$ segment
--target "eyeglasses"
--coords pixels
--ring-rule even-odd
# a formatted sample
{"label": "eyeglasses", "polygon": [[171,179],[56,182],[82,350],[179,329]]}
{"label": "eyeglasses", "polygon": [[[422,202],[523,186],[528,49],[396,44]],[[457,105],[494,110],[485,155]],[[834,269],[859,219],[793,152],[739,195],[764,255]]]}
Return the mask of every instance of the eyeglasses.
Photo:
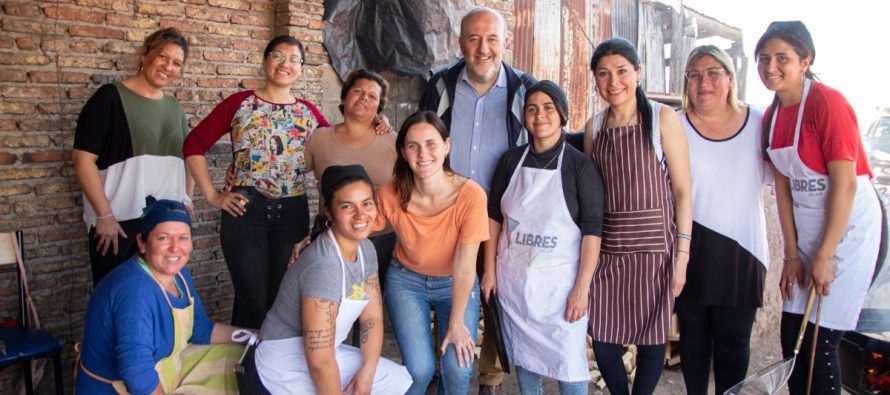
{"label": "eyeglasses", "polygon": [[295,55],[289,56],[289,57],[282,53],[278,51],[270,51],[270,55],[275,62],[280,64],[285,62],[286,59],[290,64],[295,65],[302,65],[304,61],[301,56]]}
{"label": "eyeglasses", "polygon": [[709,68],[703,71],[705,72],[695,71],[686,71],[685,76],[688,81],[699,83],[701,82],[703,77],[705,77],[710,81],[715,81],[722,77],[726,73],[725,69],[717,67],[713,68]]}

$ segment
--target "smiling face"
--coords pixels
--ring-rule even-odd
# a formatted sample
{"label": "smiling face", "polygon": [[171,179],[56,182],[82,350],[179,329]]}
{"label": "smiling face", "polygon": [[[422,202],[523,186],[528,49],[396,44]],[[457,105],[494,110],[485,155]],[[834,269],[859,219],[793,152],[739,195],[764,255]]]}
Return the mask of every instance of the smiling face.
{"label": "smiling face", "polygon": [[597,89],[601,97],[612,106],[618,106],[635,100],[635,92],[641,77],[641,68],[635,68],[627,59],[620,55],[608,55],[602,57],[594,69],[594,76]]}
{"label": "smiling face", "polygon": [[286,87],[290,87],[297,79],[301,73],[302,69],[302,55],[298,46],[285,43],[281,43],[274,48],[264,60],[263,67],[266,77],[266,82],[277,86]]}
{"label": "smiling face", "polygon": [[356,181],[340,187],[333,195],[331,202],[327,204],[329,208],[326,214],[331,221],[331,228],[338,239],[346,239],[356,242],[366,239],[371,232],[371,227],[377,216],[377,209],[374,199],[372,187],[365,181]]}
{"label": "smiling face", "polygon": [[149,84],[155,88],[160,89],[172,82],[180,75],[184,62],[184,52],[180,46],[172,43],[167,43],[159,50],[153,54],[143,52],[140,58],[142,68],[141,73]]}
{"label": "smiling face", "polygon": [[760,78],[766,88],[780,94],[800,90],[811,61],[809,57],[802,59],[792,46],[780,39],[774,38],[767,41],[757,55],[757,67]]}
{"label": "smiling face", "polygon": [[382,92],[382,88],[377,82],[366,79],[358,79],[349,90],[343,100],[344,114],[362,119],[370,119],[377,115],[380,103],[380,99]]}
{"label": "smiling face", "polygon": [[711,56],[703,56],[688,66],[686,73],[687,77],[686,81],[689,98],[693,106],[697,110],[702,110],[706,111],[718,109],[722,106],[729,106],[728,100],[733,82],[731,74],[727,72],[721,63]]}
{"label": "smiling face", "polygon": [[190,228],[188,224],[177,221],[161,222],[153,228],[147,236],[139,235],[137,243],[141,256],[156,275],[164,277],[169,277],[179,273],[188,261],[193,247]]}
{"label": "smiling face", "polygon": [[505,35],[505,28],[502,18],[490,11],[481,11],[468,16],[462,21],[459,42],[461,51],[466,61],[466,68],[469,79],[481,83],[488,83],[496,80],[499,73],[503,54],[509,41]]}
{"label": "smiling face", "polygon": [[442,172],[444,162],[450,150],[450,138],[443,140],[441,135],[437,129],[431,124],[425,122],[421,122],[411,126],[407,131],[401,151],[409,167],[417,178],[425,178]]}
{"label": "smiling face", "polygon": [[555,104],[550,96],[542,92],[536,92],[531,94],[525,104],[524,117],[525,124],[527,128],[536,142],[544,143],[544,146],[550,146],[554,142],[559,139],[561,132],[561,121],[559,113]]}

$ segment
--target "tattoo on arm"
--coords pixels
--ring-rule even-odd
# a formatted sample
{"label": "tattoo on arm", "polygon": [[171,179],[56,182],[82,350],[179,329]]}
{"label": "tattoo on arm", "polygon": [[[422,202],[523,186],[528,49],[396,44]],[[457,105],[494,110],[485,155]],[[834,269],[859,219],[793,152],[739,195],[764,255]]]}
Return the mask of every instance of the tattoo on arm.
{"label": "tattoo on arm", "polygon": [[371,330],[375,327],[375,321],[369,321],[367,322],[361,323],[360,330],[360,345],[364,345],[369,339],[369,334]]}
{"label": "tattoo on arm", "polygon": [[336,318],[338,305],[332,301],[320,299],[314,302],[314,307],[317,312],[323,314],[325,318],[325,328],[314,328],[304,325],[303,334],[305,344],[308,351],[314,351],[333,347],[336,328]]}

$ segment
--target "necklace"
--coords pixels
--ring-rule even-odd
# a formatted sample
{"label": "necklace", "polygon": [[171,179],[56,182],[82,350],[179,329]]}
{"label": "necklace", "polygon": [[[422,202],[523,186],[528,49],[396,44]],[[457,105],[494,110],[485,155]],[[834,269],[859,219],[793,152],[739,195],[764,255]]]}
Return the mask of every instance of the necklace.
{"label": "necklace", "polygon": [[555,159],[559,157],[559,153],[557,153],[543,166],[541,166],[540,162],[539,162],[532,151],[528,156],[534,163],[538,169],[546,169],[553,163]]}

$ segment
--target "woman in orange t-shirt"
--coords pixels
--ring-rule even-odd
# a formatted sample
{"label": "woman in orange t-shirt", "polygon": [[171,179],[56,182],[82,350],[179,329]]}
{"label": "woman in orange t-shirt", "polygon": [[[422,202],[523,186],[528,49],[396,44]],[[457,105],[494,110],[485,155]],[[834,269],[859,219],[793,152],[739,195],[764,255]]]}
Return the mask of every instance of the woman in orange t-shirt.
{"label": "woman in orange t-shirt", "polygon": [[413,114],[404,122],[396,141],[398,155],[393,179],[378,189],[378,221],[387,220],[395,231],[398,241],[386,280],[387,290],[384,298],[403,361],[414,381],[407,394],[424,394],[435,371],[435,354],[431,346],[433,338],[430,328],[430,307],[434,309],[437,322],[442,378],[439,382],[439,393],[466,393],[472,373],[480,300],[475,265],[480,243],[489,238],[485,192],[479,185],[451,170],[448,158],[451,146],[447,128],[433,112],[425,111]]}

